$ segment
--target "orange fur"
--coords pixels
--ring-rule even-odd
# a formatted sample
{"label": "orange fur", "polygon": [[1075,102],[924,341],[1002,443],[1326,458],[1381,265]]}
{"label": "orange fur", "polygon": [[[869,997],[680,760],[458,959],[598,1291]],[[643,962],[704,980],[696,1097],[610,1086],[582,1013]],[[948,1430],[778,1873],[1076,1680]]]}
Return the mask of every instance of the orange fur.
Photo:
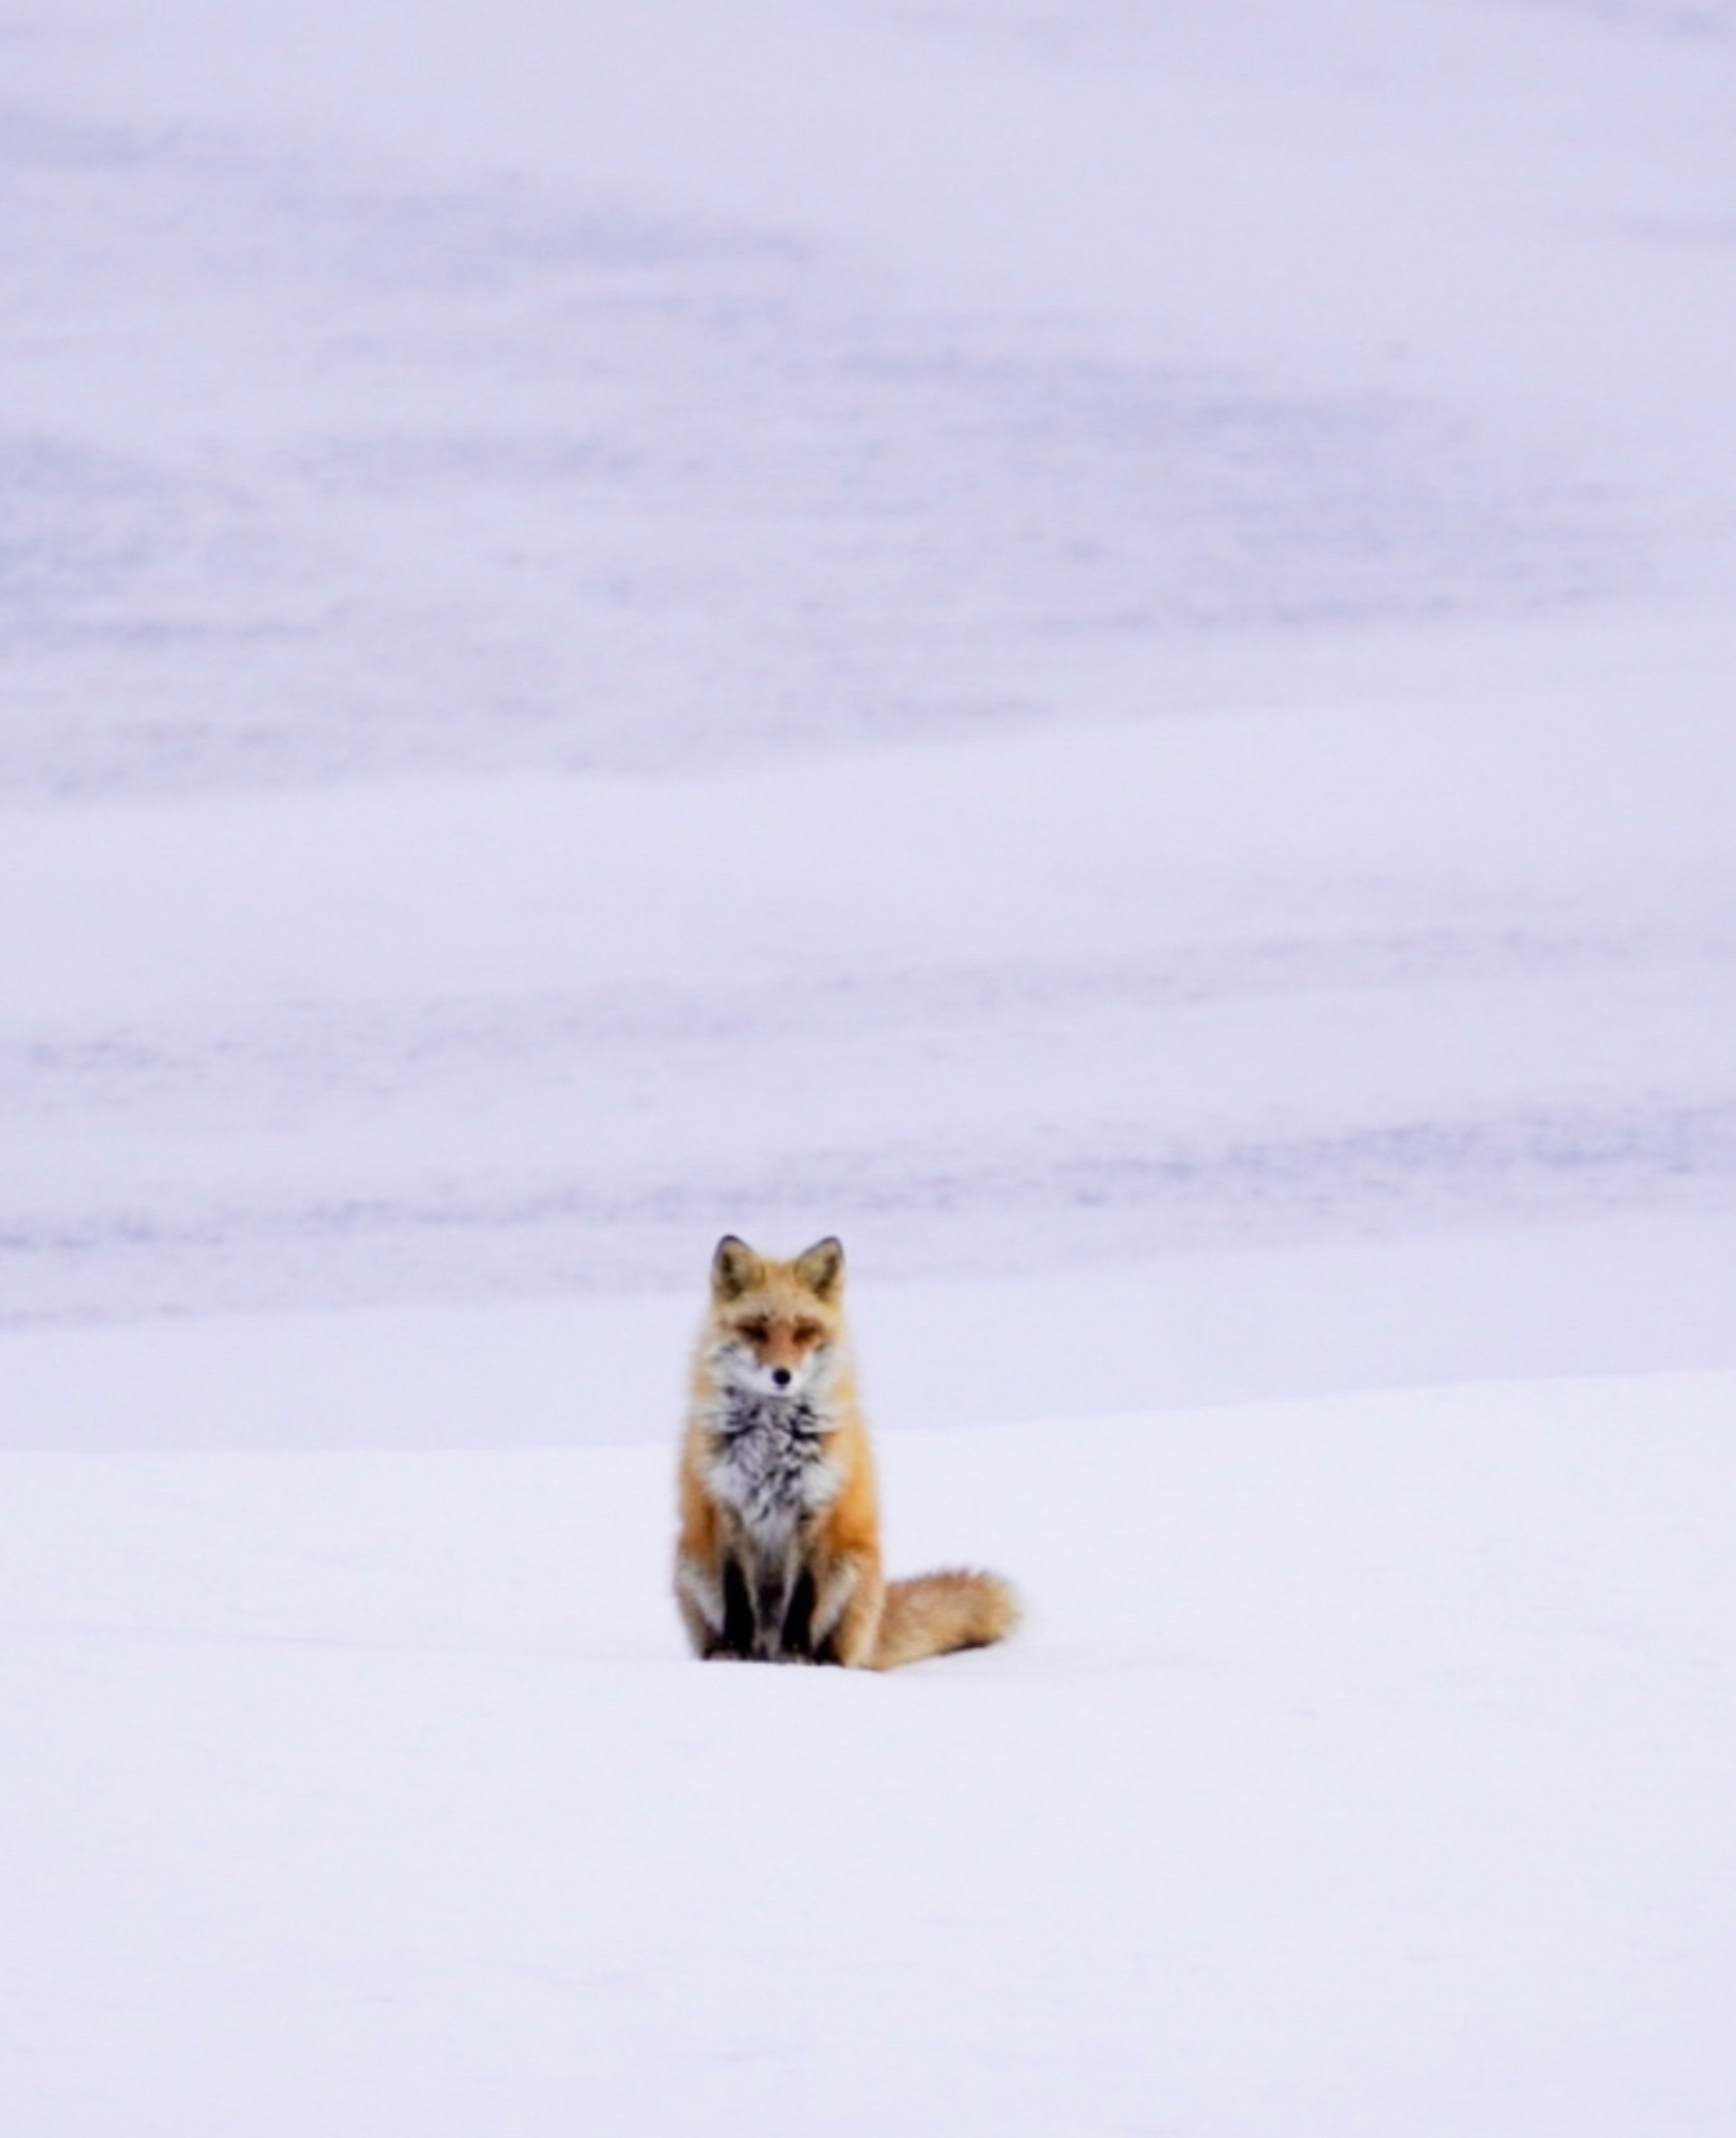
{"label": "orange fur", "polygon": [[768,1260],[727,1237],[713,1257],[711,1304],[695,1350],[690,1409],[680,1463],[675,1596],[696,1653],[882,1669],[1002,1638],[1017,1622],[1018,1604],[1011,1586],[991,1574],[955,1570],[888,1584],[882,1573],[873,1456],[857,1398],[842,1305],[842,1248],[827,1239],[787,1263]]}

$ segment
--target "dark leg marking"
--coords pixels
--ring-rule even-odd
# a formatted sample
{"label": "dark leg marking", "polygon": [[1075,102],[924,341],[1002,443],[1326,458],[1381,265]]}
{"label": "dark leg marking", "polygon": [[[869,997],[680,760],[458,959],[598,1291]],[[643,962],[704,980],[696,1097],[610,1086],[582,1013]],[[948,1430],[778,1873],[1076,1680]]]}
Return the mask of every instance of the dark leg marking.
{"label": "dark leg marking", "polygon": [[781,1644],[783,1654],[793,1659],[807,1659],[813,1655],[812,1618],[817,1598],[812,1572],[804,1567],[797,1579],[784,1614]]}
{"label": "dark leg marking", "polygon": [[723,1574],[724,1618],[723,1628],[713,1653],[745,1657],[753,1655],[754,1649],[754,1616],[748,1588],[739,1562],[732,1557],[725,1560]]}

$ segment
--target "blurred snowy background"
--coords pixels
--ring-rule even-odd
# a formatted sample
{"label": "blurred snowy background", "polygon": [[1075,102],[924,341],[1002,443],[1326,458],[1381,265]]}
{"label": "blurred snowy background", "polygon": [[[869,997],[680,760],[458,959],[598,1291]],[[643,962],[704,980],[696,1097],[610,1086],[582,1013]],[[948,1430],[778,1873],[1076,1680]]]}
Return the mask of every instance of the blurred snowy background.
{"label": "blurred snowy background", "polygon": [[0,1317],[37,1329],[184,1316],[690,1297],[714,1236],[846,1237],[865,1285],[1020,1325],[1023,1363],[973,1399],[980,1416],[1052,1403],[1088,1359],[1123,1354],[1116,1402],[1485,1373],[1736,1362],[1727,1279],[1736,1252],[1736,9],[1709,4],[1001,4],[496,5],[115,6],[61,0],[0,16]]}

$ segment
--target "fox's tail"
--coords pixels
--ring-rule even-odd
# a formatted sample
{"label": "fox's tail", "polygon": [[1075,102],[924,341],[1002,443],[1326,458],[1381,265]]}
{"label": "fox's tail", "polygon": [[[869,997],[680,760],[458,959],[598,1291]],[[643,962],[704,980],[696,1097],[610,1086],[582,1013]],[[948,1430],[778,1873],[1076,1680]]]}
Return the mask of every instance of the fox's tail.
{"label": "fox's tail", "polygon": [[870,1667],[885,1670],[956,1650],[992,1644],[1012,1631],[1020,1616],[1019,1599],[1011,1585],[997,1576],[985,1573],[951,1570],[888,1583]]}

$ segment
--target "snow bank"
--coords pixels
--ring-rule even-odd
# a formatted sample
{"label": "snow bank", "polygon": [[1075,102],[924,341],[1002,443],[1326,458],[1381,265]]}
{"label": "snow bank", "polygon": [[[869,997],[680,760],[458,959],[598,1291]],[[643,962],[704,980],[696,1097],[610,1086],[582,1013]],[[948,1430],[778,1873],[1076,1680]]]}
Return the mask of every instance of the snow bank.
{"label": "snow bank", "polygon": [[1014,1645],[884,1680],[690,1662],[666,1597],[670,1451],[7,1457],[0,1463],[2,2083],[9,2128],[67,2138],[572,2133],[965,2131],[1002,2137],[1120,2130],[1519,2137],[1724,2129],[1736,2113],[1736,1911],[1729,1872],[1736,1379],[1684,1376],[1415,1394],[886,1438],[883,1457],[895,1566],[974,1557],[1021,1579],[1031,1621]]}

